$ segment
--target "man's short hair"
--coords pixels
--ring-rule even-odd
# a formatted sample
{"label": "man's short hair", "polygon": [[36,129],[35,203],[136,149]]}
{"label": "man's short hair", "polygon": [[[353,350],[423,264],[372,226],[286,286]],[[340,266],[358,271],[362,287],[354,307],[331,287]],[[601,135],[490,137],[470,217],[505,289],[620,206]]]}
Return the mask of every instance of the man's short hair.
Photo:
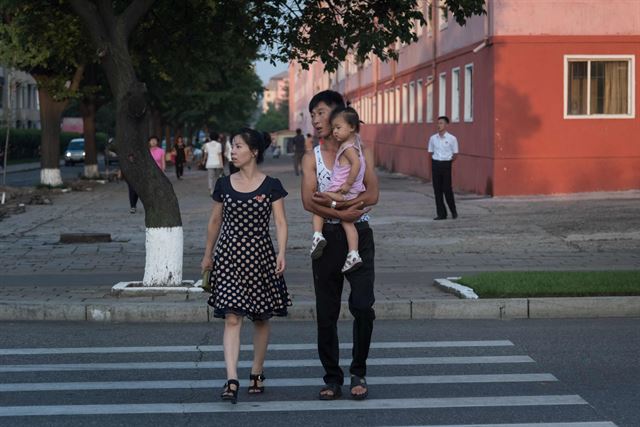
{"label": "man's short hair", "polygon": [[328,107],[345,107],[345,103],[344,99],[341,94],[335,91],[329,90],[325,90],[320,92],[313,96],[309,104],[309,113],[321,102],[325,103]]}
{"label": "man's short hair", "polygon": [[219,139],[219,134],[216,132],[212,132],[211,131],[210,136],[213,141],[218,141]]}
{"label": "man's short hair", "polygon": [[444,120],[448,125],[450,122],[450,118],[449,120],[448,116],[439,116],[437,120]]}
{"label": "man's short hair", "polygon": [[296,134],[301,134],[302,132],[300,128],[298,128],[295,130]]}

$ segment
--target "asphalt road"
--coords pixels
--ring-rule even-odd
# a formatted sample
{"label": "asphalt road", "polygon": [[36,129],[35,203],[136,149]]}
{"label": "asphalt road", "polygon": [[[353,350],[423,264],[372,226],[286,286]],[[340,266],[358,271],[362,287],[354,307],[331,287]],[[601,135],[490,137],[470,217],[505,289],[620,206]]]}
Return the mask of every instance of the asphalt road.
{"label": "asphalt road", "polygon": [[[219,388],[224,375],[220,346],[222,323],[207,325],[12,323],[3,323],[0,356],[0,426],[69,426],[102,425],[114,426],[295,425],[439,426],[490,425],[605,427],[636,427],[640,425],[640,407],[637,403],[639,378],[640,321],[636,319],[595,319],[587,320],[448,321],[377,321],[369,363],[370,399],[363,403],[344,398],[336,402],[321,402],[316,399],[322,373],[314,348],[315,324],[306,322],[273,321],[272,347],[268,355],[266,395],[250,398],[245,390],[248,367],[240,368],[242,389],[238,406],[219,402]],[[341,343],[350,342],[350,323],[340,324]],[[244,329],[243,344],[250,344],[250,326]],[[349,350],[343,350],[343,367],[348,367]],[[250,362],[251,353],[243,351],[239,360]]]}

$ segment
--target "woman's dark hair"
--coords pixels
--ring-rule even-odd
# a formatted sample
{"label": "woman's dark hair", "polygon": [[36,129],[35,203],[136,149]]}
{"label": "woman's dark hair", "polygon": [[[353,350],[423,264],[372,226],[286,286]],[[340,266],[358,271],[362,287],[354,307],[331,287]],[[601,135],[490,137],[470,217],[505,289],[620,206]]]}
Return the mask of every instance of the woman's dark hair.
{"label": "woman's dark hair", "polygon": [[256,159],[258,164],[264,160],[264,154],[265,150],[269,147],[272,141],[269,133],[265,132],[260,132],[253,129],[247,128],[242,128],[240,131],[233,135],[231,139],[232,141],[236,136],[240,136],[245,142],[252,151],[257,150],[257,154]]}
{"label": "woman's dark hair", "polygon": [[330,90],[326,90],[320,92],[313,96],[309,104],[309,113],[321,102],[325,103],[328,107],[344,107],[345,103],[344,99],[341,94],[335,91]]}
{"label": "woman's dark hair", "polygon": [[345,119],[346,122],[354,128],[356,132],[360,132],[360,125],[361,121],[357,112],[354,108],[350,107],[338,107],[332,111],[330,118],[331,123],[336,117],[341,116]]}

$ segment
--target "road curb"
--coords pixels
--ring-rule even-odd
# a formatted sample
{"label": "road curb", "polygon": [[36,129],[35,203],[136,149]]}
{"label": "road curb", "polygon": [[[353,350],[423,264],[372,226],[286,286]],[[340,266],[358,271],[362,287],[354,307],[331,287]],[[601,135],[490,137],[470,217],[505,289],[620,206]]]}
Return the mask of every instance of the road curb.
{"label": "road curb", "polygon": [[[640,296],[625,297],[540,298],[458,300],[446,299],[434,299],[382,301],[375,304],[376,319],[395,320],[428,319],[511,319],[628,317],[640,317]],[[76,321],[99,322],[214,322],[212,310],[204,301],[186,300],[177,302],[139,301],[135,302],[110,301],[102,302],[42,302],[38,301],[0,302],[0,321]],[[289,315],[285,320],[310,321],[316,318],[315,303],[310,301],[298,302],[289,309]],[[347,302],[343,302],[340,319],[345,320],[351,319]]]}

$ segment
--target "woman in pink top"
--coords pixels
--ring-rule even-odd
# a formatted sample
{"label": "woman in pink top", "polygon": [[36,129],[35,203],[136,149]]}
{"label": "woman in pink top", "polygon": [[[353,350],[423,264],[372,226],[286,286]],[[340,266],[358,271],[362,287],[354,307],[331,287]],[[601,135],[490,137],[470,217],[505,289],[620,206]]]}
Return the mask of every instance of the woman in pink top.
{"label": "woman in pink top", "polygon": [[164,172],[166,167],[165,150],[158,146],[159,141],[156,136],[151,136],[148,141],[150,149],[150,152],[153,158],[160,169]]}
{"label": "woman in pink top", "polygon": [[[332,125],[334,138],[340,143],[331,177],[330,185],[325,193],[335,202],[353,199],[366,190],[363,182],[366,166],[359,135],[360,120],[356,111],[350,107],[336,109],[332,112],[330,120]],[[345,232],[348,244],[348,251],[347,258],[341,270],[344,273],[352,272],[362,265],[362,260],[358,251],[358,233],[354,223],[342,221],[341,224]],[[312,241],[311,256],[314,260],[320,257],[326,244],[326,240],[321,232],[325,220],[318,215],[313,215],[313,222],[314,232]]]}

